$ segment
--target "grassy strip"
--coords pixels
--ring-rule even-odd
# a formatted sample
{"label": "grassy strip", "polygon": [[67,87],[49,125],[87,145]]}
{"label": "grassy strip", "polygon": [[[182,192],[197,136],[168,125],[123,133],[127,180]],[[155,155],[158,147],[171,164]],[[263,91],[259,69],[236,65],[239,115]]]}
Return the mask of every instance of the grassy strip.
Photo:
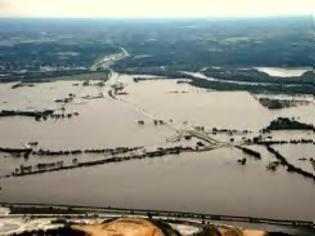
{"label": "grassy strip", "polygon": [[85,214],[86,212],[87,211],[79,210],[75,210],[70,207],[65,208],[57,207],[51,207],[53,206],[47,207],[30,207],[16,206],[12,206],[14,207],[10,207],[10,214]]}

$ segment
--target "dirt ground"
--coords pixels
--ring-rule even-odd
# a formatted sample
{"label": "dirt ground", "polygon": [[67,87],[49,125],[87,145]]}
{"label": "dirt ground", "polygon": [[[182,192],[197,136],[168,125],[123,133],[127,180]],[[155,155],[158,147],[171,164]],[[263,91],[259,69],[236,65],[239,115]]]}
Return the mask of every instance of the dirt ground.
{"label": "dirt ground", "polygon": [[138,236],[164,236],[163,232],[157,227],[153,224],[147,220],[143,219],[121,218],[108,223],[89,225],[73,225],[73,229],[79,230],[87,233],[87,235],[94,236],[115,236],[119,235]]}
{"label": "dirt ground", "polygon": [[267,236],[267,233],[263,231],[259,230],[247,229],[242,229],[242,230],[230,227],[219,227],[218,229],[222,236]]}
{"label": "dirt ground", "polygon": [[[121,218],[106,223],[92,224],[88,225],[82,224],[73,225],[72,228],[78,230],[85,232],[89,236],[136,236],[164,236],[163,231],[149,221],[145,219],[131,218]],[[243,229],[231,227],[226,227],[222,226],[217,228],[221,235],[222,236],[268,236],[264,231],[251,229]]]}

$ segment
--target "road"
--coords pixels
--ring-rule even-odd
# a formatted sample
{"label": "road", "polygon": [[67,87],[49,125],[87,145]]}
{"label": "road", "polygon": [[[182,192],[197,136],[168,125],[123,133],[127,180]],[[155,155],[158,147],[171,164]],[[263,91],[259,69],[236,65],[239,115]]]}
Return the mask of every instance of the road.
{"label": "road", "polygon": [[[10,204],[10,206],[19,207],[29,207],[44,208],[53,207],[53,209],[60,209],[71,208],[71,210],[83,211],[87,213],[81,214],[15,214],[3,216],[0,216],[0,219],[18,218],[27,216],[35,218],[51,218],[62,217],[67,216],[67,218],[76,217],[80,216],[88,218],[106,218],[116,216],[122,216],[153,217],[159,219],[197,220],[207,222],[215,221],[234,222],[245,222],[259,224],[265,224],[278,225],[300,227],[309,227],[315,229],[315,222],[310,221],[294,220],[288,220],[265,218],[254,217],[246,216],[225,215],[206,213],[187,212],[154,210],[146,209],[132,209],[114,208],[104,207],[82,206],[60,205],[38,204],[28,204],[16,203],[14,204]],[[0,203],[1,204],[9,204],[7,203]]]}

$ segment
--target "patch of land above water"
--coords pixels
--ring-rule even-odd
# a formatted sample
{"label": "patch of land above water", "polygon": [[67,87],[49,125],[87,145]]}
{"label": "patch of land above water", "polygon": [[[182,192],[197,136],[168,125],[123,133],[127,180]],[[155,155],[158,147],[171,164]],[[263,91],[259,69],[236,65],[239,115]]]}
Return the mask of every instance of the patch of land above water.
{"label": "patch of land above water", "polygon": [[315,132],[315,127],[311,124],[307,124],[288,118],[284,117],[280,117],[275,120],[274,120],[262,131],[267,132],[273,130],[309,130]]}
{"label": "patch of land above water", "polygon": [[307,101],[298,101],[294,100],[278,99],[271,99],[266,97],[262,97],[258,99],[261,104],[269,109],[281,109],[285,108],[294,107],[301,105],[307,105],[311,102]]}
{"label": "patch of land above water", "polygon": [[[72,228],[84,232],[88,235],[95,236],[107,236],[115,234],[119,235],[142,236],[165,236],[162,230],[157,227],[149,221],[142,219],[134,219],[122,218],[111,221],[107,223],[90,225],[73,225]],[[172,234],[170,231],[168,235],[177,235],[174,230]]]}
{"label": "patch of land above water", "polygon": [[265,93],[263,92],[274,93],[301,94],[314,94],[314,85],[315,77],[314,72],[309,71],[302,75],[285,79],[268,75],[255,69],[234,67],[207,67],[205,70],[193,72],[187,72],[179,71],[177,67],[166,66],[162,68],[158,67],[154,68],[150,67],[146,68],[118,69],[117,71],[121,73],[142,74],[150,74],[178,79],[182,78],[189,79],[188,83],[194,86],[209,89],[221,91],[247,91],[255,93]]}

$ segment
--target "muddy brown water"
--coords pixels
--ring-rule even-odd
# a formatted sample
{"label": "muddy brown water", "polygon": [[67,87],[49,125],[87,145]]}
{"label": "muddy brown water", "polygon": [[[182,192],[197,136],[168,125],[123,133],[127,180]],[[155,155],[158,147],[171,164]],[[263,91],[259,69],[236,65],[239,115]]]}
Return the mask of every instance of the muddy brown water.
{"label": "muddy brown water", "polygon": [[[236,160],[245,156],[240,150],[224,148],[204,153],[189,153],[178,156],[167,156],[159,159],[136,161],[65,171],[1,180],[0,201],[86,205],[173,210],[290,219],[315,220],[315,183],[296,174],[289,174],[281,167],[275,172],[266,171],[266,165],[275,158],[261,147],[253,147],[262,152],[264,158],[260,161],[249,158],[246,166],[239,166]],[[131,76],[121,75],[117,80],[124,83],[127,95],[123,95],[114,100],[107,96],[108,88],[72,86],[73,81],[37,84],[33,87],[28,87],[11,90],[12,84],[0,84],[0,109],[32,109],[57,108],[61,105],[53,101],[58,98],[65,98],[70,92],[77,95],[73,103],[66,105],[66,111],[78,111],[81,115],[68,120],[49,120],[45,122],[37,122],[31,118],[20,117],[0,118],[0,146],[21,147],[28,141],[38,141],[40,147],[56,150],[63,149],[77,149],[125,146],[152,145],[163,145],[168,138],[176,134],[174,128],[190,128],[194,125],[203,125],[209,128],[249,129],[255,133],[277,117],[282,116],[295,117],[303,122],[315,124],[315,108],[313,104],[275,111],[271,111],[263,107],[248,92],[217,92],[194,88],[186,84],[177,85],[175,80],[159,80],[134,83]],[[0,154],[0,174],[7,173],[22,164],[35,164],[40,161],[49,162],[50,158],[22,160],[18,159],[5,158]],[[313,145],[281,146],[280,152],[295,161],[296,156],[313,156]],[[282,131],[271,134],[277,139],[289,139],[299,137],[314,138],[314,132],[292,132]],[[87,94],[95,95],[104,92],[105,98],[93,100],[80,99]],[[158,118],[169,122],[171,126],[155,126],[151,118]],[[228,141],[229,136],[217,135],[216,138]],[[100,157],[84,155],[82,161]],[[137,120],[144,120],[145,126],[138,126]],[[58,157],[65,160],[72,157]]]}

